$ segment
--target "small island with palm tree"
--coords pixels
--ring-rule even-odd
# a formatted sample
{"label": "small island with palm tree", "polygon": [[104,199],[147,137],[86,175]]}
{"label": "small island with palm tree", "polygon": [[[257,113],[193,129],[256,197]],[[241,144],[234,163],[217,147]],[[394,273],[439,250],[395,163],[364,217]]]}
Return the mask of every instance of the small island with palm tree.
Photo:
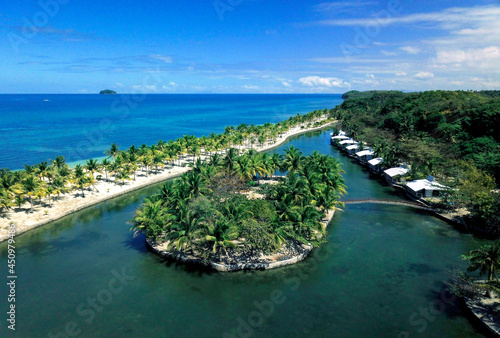
{"label": "small island with palm tree", "polygon": [[[268,269],[295,263],[305,258],[312,249],[325,241],[326,228],[335,208],[341,205],[339,198],[346,192],[340,161],[317,152],[305,157],[299,149],[289,146],[283,156],[276,154],[258,153],[252,149],[240,155],[237,149],[231,147],[224,156],[214,153],[205,163],[199,159],[191,165],[193,170],[185,173],[177,180],[165,184],[159,193],[146,199],[134,216],[132,230],[146,232],[146,241],[151,250],[160,255],[180,262],[200,264],[221,271],[233,271],[247,269]],[[284,176],[277,176],[278,171],[287,172]]]}

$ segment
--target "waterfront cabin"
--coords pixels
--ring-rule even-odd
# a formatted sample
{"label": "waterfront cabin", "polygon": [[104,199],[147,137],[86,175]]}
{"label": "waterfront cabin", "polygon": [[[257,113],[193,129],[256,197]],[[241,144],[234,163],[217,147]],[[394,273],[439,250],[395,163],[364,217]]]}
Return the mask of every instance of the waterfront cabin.
{"label": "waterfront cabin", "polygon": [[332,145],[338,146],[338,143],[341,141],[349,139],[350,138],[344,135],[338,135],[336,136],[331,137],[330,142],[331,146]]}
{"label": "waterfront cabin", "polygon": [[352,145],[357,145],[358,143],[358,142],[352,139],[345,139],[347,140],[343,140],[339,142],[338,141],[338,146],[341,150],[345,150],[346,147]]}
{"label": "waterfront cabin", "polygon": [[368,161],[368,166],[371,172],[378,175],[382,172],[382,168],[383,158],[379,157],[378,157]]}
{"label": "waterfront cabin", "polygon": [[356,161],[360,164],[365,166],[368,165],[368,161],[372,159],[375,155],[375,152],[370,148],[371,149],[366,149],[355,153],[356,159]]}
{"label": "waterfront cabin", "polygon": [[346,152],[348,156],[353,157],[355,156],[355,154],[359,147],[359,144],[353,144],[346,147],[345,148],[345,152]]}
{"label": "waterfront cabin", "polygon": [[422,198],[435,197],[440,197],[443,192],[450,188],[441,184],[434,180],[434,177],[430,176],[426,179],[417,180],[406,183],[406,189],[407,193],[410,197],[418,199]]}
{"label": "waterfront cabin", "polygon": [[409,169],[405,167],[401,166],[402,167],[397,167],[388,169],[384,171],[384,176],[388,184],[392,186],[393,185],[401,182],[401,177],[405,176],[409,171]]}

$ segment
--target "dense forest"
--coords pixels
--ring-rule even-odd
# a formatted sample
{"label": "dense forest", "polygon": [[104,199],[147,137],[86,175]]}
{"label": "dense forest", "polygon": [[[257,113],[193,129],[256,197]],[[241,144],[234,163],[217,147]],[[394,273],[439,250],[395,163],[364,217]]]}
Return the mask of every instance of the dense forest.
{"label": "dense forest", "polygon": [[382,91],[362,92],[352,91],[344,94],[345,101],[333,110],[333,116],[339,120],[342,127],[356,138],[373,146],[378,155],[384,158],[386,166],[404,163],[411,165],[411,175],[408,179],[418,179],[433,175],[441,182],[453,188],[443,202],[442,207],[454,208],[465,207],[473,213],[470,221],[486,229],[498,231],[500,227],[500,202],[497,185],[500,181],[500,91],[432,91],[405,93],[397,91]]}

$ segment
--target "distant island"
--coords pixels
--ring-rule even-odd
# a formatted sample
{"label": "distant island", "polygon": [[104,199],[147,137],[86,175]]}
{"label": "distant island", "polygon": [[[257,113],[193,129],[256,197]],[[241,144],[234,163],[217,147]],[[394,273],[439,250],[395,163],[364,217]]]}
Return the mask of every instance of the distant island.
{"label": "distant island", "polygon": [[117,92],[109,89],[104,89],[106,90],[101,90],[99,94],[106,95],[113,95],[117,94]]}

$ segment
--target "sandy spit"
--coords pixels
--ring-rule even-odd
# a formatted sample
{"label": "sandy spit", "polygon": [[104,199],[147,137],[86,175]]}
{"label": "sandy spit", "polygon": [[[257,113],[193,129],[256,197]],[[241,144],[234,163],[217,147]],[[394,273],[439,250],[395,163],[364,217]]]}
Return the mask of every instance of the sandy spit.
{"label": "sandy spit", "polygon": [[[35,206],[32,213],[28,213],[29,209],[29,203],[22,204],[20,212],[16,207],[12,210],[0,214],[0,242],[4,241],[9,238],[9,228],[14,226],[16,235],[17,235],[51,222],[73,213],[113,198],[147,186],[165,181],[169,179],[177,177],[190,170],[188,166],[185,167],[177,166],[172,167],[168,166],[160,169],[158,173],[151,173],[147,174],[143,171],[136,172],[136,181],[127,181],[122,185],[120,181],[115,183],[111,178],[109,182],[100,181],[95,185],[96,191],[90,186],[91,190],[85,190],[85,197],[82,196],[81,191],[73,191],[68,194],[54,198],[50,206],[47,197],[42,202],[40,206],[38,200],[34,201]],[[320,130],[333,124],[335,122],[329,122],[319,127],[311,128],[298,126],[290,129],[287,133],[278,138],[275,143],[253,148],[260,152],[269,150],[282,144],[289,138],[293,136],[316,130]],[[182,162],[187,163],[189,159]]]}

